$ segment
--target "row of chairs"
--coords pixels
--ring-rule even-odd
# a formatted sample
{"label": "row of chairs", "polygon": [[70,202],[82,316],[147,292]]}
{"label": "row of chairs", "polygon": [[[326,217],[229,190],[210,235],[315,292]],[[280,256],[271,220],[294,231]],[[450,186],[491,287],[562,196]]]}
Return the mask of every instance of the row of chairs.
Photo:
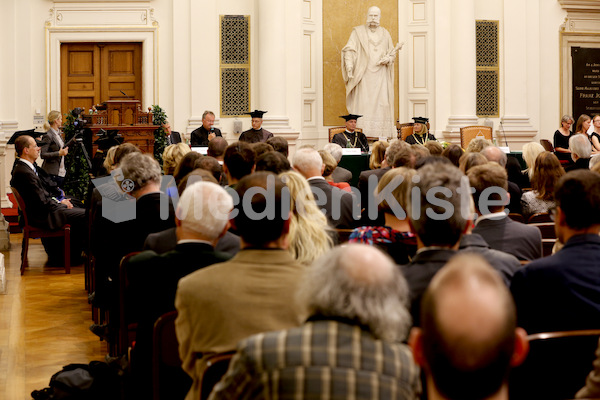
{"label": "row of chairs", "polygon": [[557,240],[553,222],[549,213],[545,212],[546,213],[536,213],[529,217],[526,221],[522,214],[514,213],[510,213],[509,217],[517,222],[526,223],[529,225],[537,227],[540,231],[542,238],[542,252],[544,257],[552,254],[553,249]]}

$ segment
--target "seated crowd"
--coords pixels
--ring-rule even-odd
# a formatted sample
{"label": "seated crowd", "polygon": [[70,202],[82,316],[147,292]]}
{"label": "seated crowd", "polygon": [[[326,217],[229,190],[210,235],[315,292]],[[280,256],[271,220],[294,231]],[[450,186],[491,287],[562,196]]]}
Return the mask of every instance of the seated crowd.
{"label": "seated crowd", "polygon": [[[588,170],[591,144],[583,135],[572,135],[568,143],[574,163],[566,174],[555,154],[533,146],[527,149],[527,171],[520,171],[502,151],[485,139],[475,138],[465,151],[454,144],[444,149],[421,121],[418,132],[407,141],[375,142],[369,169],[356,177],[339,165],[343,148],[334,142],[318,151],[310,146],[299,147],[290,157],[285,139],[261,133],[263,140],[228,143],[220,134],[207,137],[208,155],[200,155],[181,143],[169,145],[163,155],[163,174],[157,160],[126,143],[108,151],[104,166],[109,176],[96,179],[85,210],[55,199],[34,164],[40,152],[34,139],[23,135],[15,143],[18,157],[11,182],[36,212],[37,223],[50,228],[56,220],[75,224],[74,247],[94,258],[95,286],[91,301],[109,312],[108,323],[91,325],[91,331],[110,342],[117,340],[119,313],[126,312],[127,323],[137,323],[131,359],[131,389],[142,398],[152,398],[153,325],[160,315],[177,310],[175,328],[183,370],[190,376],[190,387],[178,388],[189,399],[201,399],[207,359],[218,353],[235,352],[225,375],[210,394],[210,398],[291,398],[508,399],[511,370],[525,361],[528,349],[527,333],[600,328],[600,173]],[[537,227],[510,219],[508,212],[529,216],[547,212],[553,219],[560,251],[543,258],[542,235]],[[579,397],[600,396],[600,360]],[[81,243],[87,229],[89,243]],[[353,177],[359,188],[348,186]],[[135,253],[120,266],[122,258]]]}

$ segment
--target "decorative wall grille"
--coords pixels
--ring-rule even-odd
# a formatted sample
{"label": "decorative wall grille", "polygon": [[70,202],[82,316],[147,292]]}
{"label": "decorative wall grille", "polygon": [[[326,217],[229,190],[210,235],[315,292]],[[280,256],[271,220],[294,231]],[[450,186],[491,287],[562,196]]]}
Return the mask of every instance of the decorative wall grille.
{"label": "decorative wall grille", "polygon": [[220,117],[232,117],[241,116],[246,112],[250,111],[250,21],[249,16],[237,15],[221,15],[220,20],[220,54],[221,106]]}
{"label": "decorative wall grille", "polygon": [[476,97],[477,101],[476,108],[478,117],[499,117],[499,70],[498,31],[499,21],[476,20],[476,60],[477,78]]}

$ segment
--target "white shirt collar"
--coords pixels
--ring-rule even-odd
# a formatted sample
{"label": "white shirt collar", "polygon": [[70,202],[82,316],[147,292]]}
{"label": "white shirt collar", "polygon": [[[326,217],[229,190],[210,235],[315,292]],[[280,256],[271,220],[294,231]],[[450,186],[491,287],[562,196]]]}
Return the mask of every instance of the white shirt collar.
{"label": "white shirt collar", "polygon": [[306,179],[308,180],[306,181],[317,180],[324,180],[326,179],[322,176],[314,176]]}
{"label": "white shirt collar", "polygon": [[485,219],[498,220],[500,220],[507,217],[507,214],[503,211],[499,211],[501,212],[492,213],[484,215],[479,216],[475,222],[475,226],[481,221]]}

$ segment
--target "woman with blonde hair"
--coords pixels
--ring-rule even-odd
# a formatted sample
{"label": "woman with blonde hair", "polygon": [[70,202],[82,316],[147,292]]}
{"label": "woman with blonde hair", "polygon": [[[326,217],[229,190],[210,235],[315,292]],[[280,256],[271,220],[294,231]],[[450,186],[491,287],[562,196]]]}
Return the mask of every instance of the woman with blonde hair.
{"label": "woman with blonde hair", "polygon": [[173,144],[166,147],[163,153],[163,170],[165,175],[173,175],[176,168],[179,163],[187,153],[189,153],[191,150],[189,146],[183,143],[179,143],[177,144]]}
{"label": "woman with blonde hair", "polygon": [[559,179],[565,174],[564,170],[555,154],[545,151],[538,155],[535,161],[531,180],[532,190],[524,193],[521,199],[522,213],[526,219],[536,213],[548,212],[548,210],[556,205],[554,197],[554,189]]}
{"label": "woman with blonde hair", "polygon": [[291,209],[290,224],[288,238],[289,245],[288,249],[296,260],[304,264],[308,265],[320,256],[327,252],[333,245],[333,241],[330,235],[330,230],[325,215],[321,212],[316,203],[312,192],[307,180],[300,173],[293,171],[286,171],[279,175],[289,190],[291,203]]}
{"label": "woman with blonde hair", "polygon": [[41,168],[46,171],[52,180],[56,182],[59,188],[62,188],[66,174],[65,160],[64,158],[68,153],[68,147],[64,147],[64,141],[60,134],[60,128],[62,124],[62,116],[59,111],[53,110],[48,113],[44,128],[46,132],[42,138],[40,144],[40,157],[44,160]]}
{"label": "woman with blonde hair", "polygon": [[385,158],[385,154],[386,150],[389,146],[389,143],[384,141],[376,141],[372,147],[372,151],[369,162],[369,168],[372,170],[381,168],[383,162]]}
{"label": "woman with blonde hair", "polygon": [[407,264],[416,251],[416,238],[409,225],[407,213],[410,206],[410,193],[413,176],[416,174],[416,170],[404,167],[398,167],[386,172],[379,181],[376,192],[377,197],[390,183],[395,188],[390,192],[402,210],[394,208],[386,199],[379,203],[379,210],[385,218],[384,226],[365,226],[357,228],[351,233],[349,241],[368,244],[376,246],[391,256],[397,264]]}
{"label": "woman with blonde hair", "polygon": [[524,145],[522,149],[522,155],[527,167],[523,172],[525,175],[526,173],[530,181],[532,179],[535,162],[539,154],[543,153],[545,151],[544,147],[540,144],[536,142],[529,142]]}

